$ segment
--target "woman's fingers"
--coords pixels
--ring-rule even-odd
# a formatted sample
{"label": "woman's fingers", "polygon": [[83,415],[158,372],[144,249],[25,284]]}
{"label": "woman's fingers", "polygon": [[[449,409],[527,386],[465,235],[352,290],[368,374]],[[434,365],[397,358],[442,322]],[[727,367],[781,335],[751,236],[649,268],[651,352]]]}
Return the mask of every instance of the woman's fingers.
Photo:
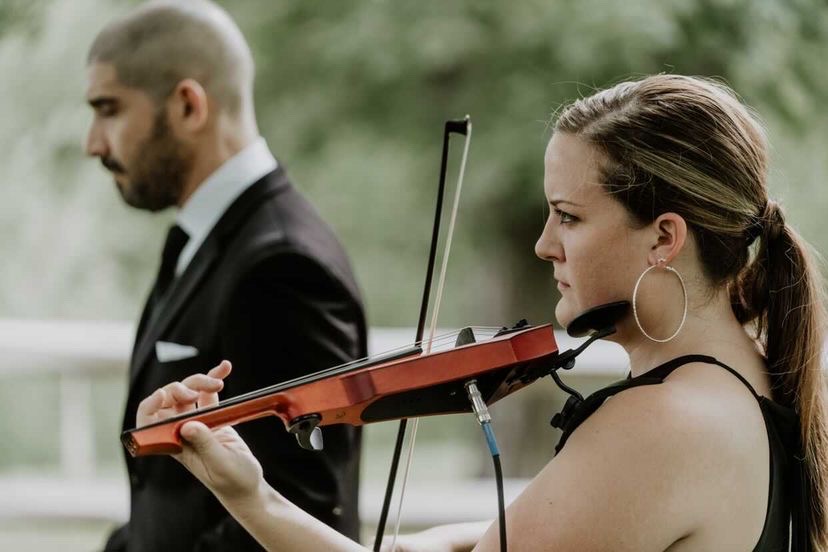
{"label": "woman's fingers", "polygon": [[138,427],[145,425],[154,420],[154,417],[162,407],[164,400],[165,391],[161,388],[154,391],[151,395],[140,402],[137,411],[137,418],[136,422]]}
{"label": "woman's fingers", "polygon": [[203,374],[194,374],[179,382],[184,386],[192,391],[201,392],[218,392],[223,388],[224,382],[220,379],[214,378],[209,375]]}
{"label": "woman's fingers", "polygon": [[201,408],[212,406],[218,403],[218,393],[224,387],[223,378],[227,377],[232,369],[231,364],[225,360],[206,374],[197,374],[190,376],[181,382],[190,388],[199,392],[198,403],[198,407]]}
{"label": "woman's fingers", "polygon": [[230,362],[225,360],[205,374],[194,374],[179,382],[172,382],[158,389],[139,404],[136,421],[139,427],[146,424],[166,419],[180,413],[189,411],[196,407],[205,407],[215,405],[218,401],[218,392],[222,390],[224,385],[223,379],[229,375],[232,369]]}
{"label": "woman's fingers", "polygon": [[196,421],[186,422],[181,428],[180,433],[193,449],[197,455],[211,462],[215,462],[219,458],[227,454],[226,452],[214,433],[203,423]]}
{"label": "woman's fingers", "polygon": [[181,406],[193,405],[198,398],[198,392],[192,390],[178,382],[173,382],[157,390],[139,404],[137,411],[137,418],[136,422],[139,427],[155,421],[169,417],[169,412],[176,412]]}
{"label": "woman's fingers", "polygon": [[138,426],[170,417],[170,416],[193,408],[199,397],[199,392],[180,382],[172,382],[157,390],[139,404],[137,412],[137,422]]}
{"label": "woman's fingers", "polygon": [[177,407],[192,404],[198,399],[198,392],[181,382],[172,382],[161,389],[165,390],[163,408]]}
{"label": "woman's fingers", "polygon": [[222,379],[226,378],[230,373],[232,369],[231,363],[227,360],[223,360],[219,365],[213,368],[208,372],[208,376],[215,378]]}

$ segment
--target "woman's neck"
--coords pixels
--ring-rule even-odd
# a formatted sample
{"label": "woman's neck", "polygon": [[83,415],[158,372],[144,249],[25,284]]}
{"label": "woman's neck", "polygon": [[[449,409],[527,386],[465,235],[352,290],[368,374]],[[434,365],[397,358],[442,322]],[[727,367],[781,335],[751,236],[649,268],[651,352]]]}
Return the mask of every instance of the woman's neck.
{"label": "woman's neck", "polygon": [[[621,325],[618,341],[625,349],[629,356],[632,375],[637,376],[676,357],[692,354],[704,354],[712,356],[719,356],[726,351],[741,350],[752,345],[750,338],[735,317],[730,304],[730,299],[727,290],[723,289],[711,299],[702,301],[693,301],[688,307],[686,322],[676,337],[668,342],[664,343],[655,342],[644,336],[638,328],[632,315]],[[661,333],[668,335],[675,330],[675,326]]]}

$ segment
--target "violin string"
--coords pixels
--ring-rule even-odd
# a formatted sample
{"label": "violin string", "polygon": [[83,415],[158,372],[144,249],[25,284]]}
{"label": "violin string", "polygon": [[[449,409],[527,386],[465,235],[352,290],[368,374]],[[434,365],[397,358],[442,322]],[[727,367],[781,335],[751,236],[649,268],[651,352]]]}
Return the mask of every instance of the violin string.
{"label": "violin string", "polygon": [[[385,356],[392,357],[396,354],[417,345],[416,341],[381,352],[375,355],[370,355],[337,365],[306,376],[302,376],[293,380],[288,380],[271,386],[228,398],[222,401],[216,406],[223,406],[229,401],[237,402],[270,392],[275,389],[291,385],[298,385],[311,379],[321,377],[334,372],[346,371],[348,367]],[[451,348],[461,330],[453,330],[432,338],[431,353],[436,349]],[[473,331],[478,342],[489,339],[502,328],[491,326],[469,326]]]}
{"label": "violin string", "polygon": [[[460,198],[467,159],[472,129],[471,123],[466,116],[467,131],[454,197],[445,247],[442,257],[441,268],[435,302],[430,325],[428,343],[425,349],[425,354],[431,353],[444,287],[456,219],[459,208]],[[403,473],[399,499],[396,513],[395,526],[391,543],[390,550],[394,550],[399,533],[402,506],[407,482],[413,458],[413,452],[420,418],[414,418],[411,428],[411,435],[408,445],[406,465]]]}
{"label": "violin string", "polygon": [[[275,389],[302,384],[337,372],[344,372],[350,367],[366,361],[383,357],[392,357],[397,353],[410,349],[418,343],[412,342],[408,344],[396,347],[375,355],[370,355],[331,367],[293,380],[289,380],[243,394],[234,396],[221,401],[218,406],[223,406],[229,401],[238,402],[252,397],[271,392]],[[461,330],[454,330],[433,338],[431,352],[437,349],[446,349],[451,348]]]}
{"label": "violin string", "polygon": [[[222,406],[231,401],[235,402],[248,399],[252,397],[267,393],[279,388],[298,385],[312,381],[333,373],[347,371],[348,367],[385,356],[392,357],[396,354],[411,348],[417,344],[412,342],[408,344],[384,351],[376,355],[370,355],[327,368],[317,372],[291,380],[287,380],[264,388],[227,398],[220,402],[217,406]],[[456,336],[459,334],[459,330],[445,333],[434,339],[441,347],[446,346],[456,340]]]}
{"label": "violin string", "polygon": [[[369,355],[346,362],[326,369],[314,374],[319,374],[348,367],[348,366],[371,360],[380,356],[391,356],[395,353],[405,350],[418,345],[422,346],[422,342],[410,342],[374,355]],[[433,344],[432,351],[436,348],[441,347],[454,342],[459,334],[463,330],[453,330],[430,339]],[[496,332],[501,330],[503,327],[495,326],[467,326],[472,329],[476,337],[481,337],[487,339],[491,338]]]}

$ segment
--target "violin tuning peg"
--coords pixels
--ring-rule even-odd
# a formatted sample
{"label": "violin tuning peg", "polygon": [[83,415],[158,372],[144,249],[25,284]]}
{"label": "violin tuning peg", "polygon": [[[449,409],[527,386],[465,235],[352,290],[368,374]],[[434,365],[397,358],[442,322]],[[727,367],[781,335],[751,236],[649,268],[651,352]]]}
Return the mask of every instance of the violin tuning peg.
{"label": "violin tuning peg", "polygon": [[323,437],[321,429],[319,427],[315,427],[309,432],[300,432],[296,434],[297,440],[303,449],[318,451],[323,449]]}
{"label": "violin tuning peg", "polygon": [[301,447],[307,450],[314,450],[318,451],[323,449],[323,439],[322,432],[318,425],[321,421],[321,417],[317,414],[311,414],[292,419],[288,427],[288,431],[296,436],[298,442]]}
{"label": "violin tuning peg", "polygon": [[496,333],[494,337],[498,337],[507,334],[530,328],[531,324],[525,319],[521,319],[515,324],[511,327],[504,326]]}

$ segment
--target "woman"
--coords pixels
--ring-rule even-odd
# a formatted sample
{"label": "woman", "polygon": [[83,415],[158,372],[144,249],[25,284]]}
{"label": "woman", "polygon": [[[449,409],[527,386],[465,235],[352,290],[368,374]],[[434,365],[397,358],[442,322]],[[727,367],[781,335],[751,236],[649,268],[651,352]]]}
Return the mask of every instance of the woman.
{"label": "woman", "polygon": [[[795,464],[794,451],[779,448],[777,420],[788,408],[798,414],[804,457],[804,486],[813,499],[807,519],[812,548],[826,550],[826,393],[820,357],[823,335],[822,286],[803,242],[786,222],[778,205],[766,195],[767,149],[761,127],[727,87],[705,79],[660,74],[620,85],[575,102],[561,112],[545,154],[544,191],[552,212],[536,245],[537,256],[551,262],[562,297],[554,313],[563,327],[589,307],[626,299],[634,304],[612,337],[629,353],[632,378],[657,374],[663,383],[630,388],[608,400],[569,436],[566,445],[507,509],[509,546],[515,550],[626,550],[635,551],[786,550],[791,495],[799,483],[781,469]],[[182,427],[182,435],[190,444],[178,457],[266,548],[276,550],[364,550],[291,505],[263,481],[258,464],[231,427],[213,431],[193,421]],[[214,401],[231,366],[226,361],[208,374],[167,386],[146,399],[139,409],[138,426]],[[498,528],[493,525],[442,526],[409,539],[410,550],[498,550]]]}

